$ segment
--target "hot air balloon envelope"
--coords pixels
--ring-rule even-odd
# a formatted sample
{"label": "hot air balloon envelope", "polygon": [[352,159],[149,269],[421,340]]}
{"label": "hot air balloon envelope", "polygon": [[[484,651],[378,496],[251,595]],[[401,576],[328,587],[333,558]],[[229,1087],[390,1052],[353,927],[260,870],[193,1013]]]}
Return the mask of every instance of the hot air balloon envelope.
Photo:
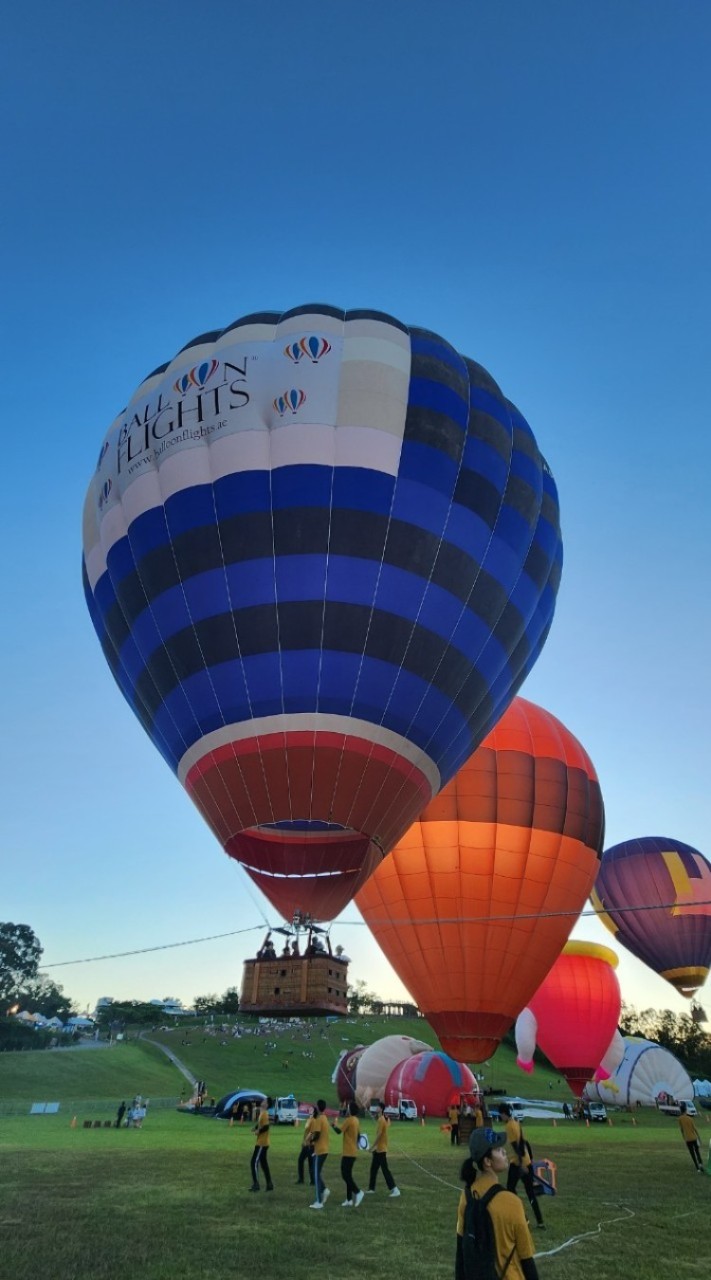
{"label": "hot air balloon envelope", "polygon": [[299,909],[320,920],[335,916],[427,803],[486,735],[535,661],[551,624],[562,559],[556,487],[527,424],[485,371],[438,336],[377,312],[308,305],[286,313],[259,313],[197,338],[145,380],[107,432],[84,508],[84,584],[90,614],[114,677],[134,712],[223,845],[287,919]]}
{"label": "hot air balloon envelope", "polygon": [[689,998],[704,984],[711,964],[711,865],[701,853],[680,841],[663,837],[646,837],[619,843],[604,852],[591,899],[603,923],[630,952],[671,983],[680,994]]}
{"label": "hot air balloon envelope", "polygon": [[387,1105],[397,1106],[400,1098],[409,1097],[415,1102],[420,1113],[424,1105],[429,1116],[447,1116],[448,1108],[452,1102],[458,1102],[461,1094],[475,1091],[478,1083],[467,1065],[456,1061],[444,1053],[429,1050],[408,1058],[393,1069],[386,1083],[384,1098]]}
{"label": "hot air balloon envelope", "polygon": [[621,1001],[619,984],[615,972],[618,957],[608,948],[586,942],[569,942],[528,1005],[536,1020],[538,1045],[549,1060],[565,1077],[573,1092],[580,1097],[586,1083],[593,1075],[609,1047],[620,1016]]}
{"label": "hot air balloon envelope", "polygon": [[518,697],[492,732],[379,867],[357,896],[357,905],[392,966],[436,1032],[445,1051],[461,1061],[486,1061],[546,974],[566,940],[595,878],[603,835],[603,805],[595,770],[583,747],[555,717],[536,705]]}

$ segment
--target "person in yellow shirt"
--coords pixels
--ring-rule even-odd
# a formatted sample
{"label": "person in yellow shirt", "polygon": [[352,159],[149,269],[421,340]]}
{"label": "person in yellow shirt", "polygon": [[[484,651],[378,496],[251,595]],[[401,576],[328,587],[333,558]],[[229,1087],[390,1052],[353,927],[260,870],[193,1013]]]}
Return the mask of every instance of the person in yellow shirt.
{"label": "person in yellow shirt", "polygon": [[696,1171],[700,1173],[704,1173],[700,1150],[700,1138],[692,1119],[687,1112],[687,1106],[686,1102],[681,1102],[678,1121],[681,1132],[690,1154]]}
{"label": "person in yellow shirt", "polygon": [[531,1160],[520,1123],[514,1119],[509,1105],[501,1103],[499,1108],[500,1114],[505,1120],[506,1136],[511,1148],[510,1160],[507,1181],[507,1190],[514,1193],[519,1180],[521,1180],[536,1220],[537,1228],[545,1229],[538,1200],[535,1192]]}
{"label": "person in yellow shirt", "polygon": [[450,1140],[452,1145],[459,1145],[459,1107],[453,1102],[448,1109],[448,1117],[450,1125]]}
{"label": "person in yellow shirt", "polygon": [[399,1197],[401,1193],[396,1185],[389,1168],[387,1159],[390,1122],[385,1116],[383,1106],[379,1106],[376,1115],[376,1133],[373,1145],[367,1194],[374,1194],[378,1172],[382,1171],[391,1198]]}
{"label": "person in yellow shirt", "polygon": [[312,1151],[312,1167],[316,1199],[309,1207],[313,1209],[322,1210],[330,1194],[330,1189],[323,1184],[323,1168],[329,1152],[329,1127],[328,1120],[325,1114],[326,1108],[326,1100],[318,1099],[316,1106],[316,1111],[310,1136]]}
{"label": "person in yellow shirt", "polygon": [[[466,1182],[473,1196],[482,1199],[496,1187],[495,1193],[486,1204],[493,1232],[495,1260],[498,1274],[503,1280],[538,1280],[538,1273],[534,1258],[535,1249],[519,1196],[499,1188],[499,1178],[507,1170],[508,1160],[505,1148],[507,1137],[505,1133],[497,1133],[486,1126],[473,1130],[469,1140],[470,1158],[464,1161],[461,1172],[462,1180]],[[465,1280],[464,1232],[465,1228],[466,1192],[461,1192],[457,1220],[457,1248],[455,1266],[455,1280]]]}
{"label": "person in yellow shirt", "polygon": [[255,1144],[250,1164],[252,1179],[251,1191],[256,1192],[260,1191],[259,1172],[263,1170],[266,1181],[266,1191],[274,1191],[268,1163],[268,1151],[270,1143],[270,1123],[268,1110],[273,1104],[273,1099],[269,1096],[261,1106],[256,1124],[252,1130],[256,1135]]}
{"label": "person in yellow shirt", "polygon": [[477,1104],[474,1110],[474,1124],[475,1128],[484,1128],[484,1114],[481,1105]]}
{"label": "person in yellow shirt", "polygon": [[314,1184],[312,1161],[311,1133],[313,1128],[313,1121],[317,1114],[317,1110],[314,1106],[311,1116],[307,1120],[304,1127],[301,1146],[298,1158],[296,1184],[303,1184],[305,1180],[304,1177],[304,1165],[308,1160],[309,1180],[310,1185]]}
{"label": "person in yellow shirt", "polygon": [[336,1133],[342,1135],[341,1175],[345,1183],[346,1199],[342,1203],[342,1207],[358,1207],[362,1201],[364,1194],[358,1187],[353,1176],[355,1161],[359,1152],[358,1141],[360,1134],[360,1127],[358,1119],[358,1105],[354,1102],[349,1102],[347,1109],[347,1113],[341,1124],[332,1126]]}

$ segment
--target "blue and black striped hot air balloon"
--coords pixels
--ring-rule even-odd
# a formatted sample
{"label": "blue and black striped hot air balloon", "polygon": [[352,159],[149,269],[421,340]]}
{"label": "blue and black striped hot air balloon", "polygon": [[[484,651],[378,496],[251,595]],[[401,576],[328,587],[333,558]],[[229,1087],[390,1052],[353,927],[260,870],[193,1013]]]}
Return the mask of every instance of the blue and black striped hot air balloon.
{"label": "blue and black striped hot air balloon", "polygon": [[144,381],[106,434],[84,512],[84,582],[92,620],[119,688],[231,857],[237,858],[286,918],[298,908],[321,920],[335,917],[430,799],[475,749],[506,708],[539,654],[552,621],[562,559],[556,486],[528,425],[486,371],[436,335],[377,312],[309,305],[284,313],[256,313],[196,339]]}

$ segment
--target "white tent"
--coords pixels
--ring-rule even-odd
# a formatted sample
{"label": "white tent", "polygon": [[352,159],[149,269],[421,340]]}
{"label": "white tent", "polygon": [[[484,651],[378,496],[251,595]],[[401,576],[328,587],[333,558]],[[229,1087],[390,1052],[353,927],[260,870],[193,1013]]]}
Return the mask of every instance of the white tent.
{"label": "white tent", "polygon": [[674,1055],[654,1042],[627,1037],[624,1056],[618,1068],[609,1079],[586,1085],[584,1097],[592,1101],[601,1101],[609,1105],[655,1105],[660,1095],[665,1094],[678,1101],[693,1101],[694,1086],[688,1073]]}

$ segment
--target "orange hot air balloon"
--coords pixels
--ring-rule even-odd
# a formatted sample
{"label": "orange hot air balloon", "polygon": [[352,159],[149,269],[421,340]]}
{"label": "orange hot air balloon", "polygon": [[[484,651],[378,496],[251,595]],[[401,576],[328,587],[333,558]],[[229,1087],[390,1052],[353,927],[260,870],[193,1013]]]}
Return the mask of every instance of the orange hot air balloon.
{"label": "orange hot air balloon", "polygon": [[518,1021],[524,1025],[524,1044],[517,1025],[517,1044],[520,1066],[529,1070],[536,1038],[539,1046],[549,1060],[565,1077],[572,1091],[579,1097],[597,1069],[609,1047],[620,1016],[621,1000],[619,984],[614,971],[618,963],[617,955],[606,947],[586,942],[569,942],[528,1004],[525,1022],[523,1015]]}
{"label": "orange hot air balloon", "polygon": [[517,697],[475,753],[433,801],[361,889],[355,901],[385,955],[435,1031],[445,1052],[460,1061],[481,1062],[489,1056],[544,978],[564,944],[594,882],[604,835],[604,812],[599,783],[592,763],[580,743],[553,715],[529,701]]}

